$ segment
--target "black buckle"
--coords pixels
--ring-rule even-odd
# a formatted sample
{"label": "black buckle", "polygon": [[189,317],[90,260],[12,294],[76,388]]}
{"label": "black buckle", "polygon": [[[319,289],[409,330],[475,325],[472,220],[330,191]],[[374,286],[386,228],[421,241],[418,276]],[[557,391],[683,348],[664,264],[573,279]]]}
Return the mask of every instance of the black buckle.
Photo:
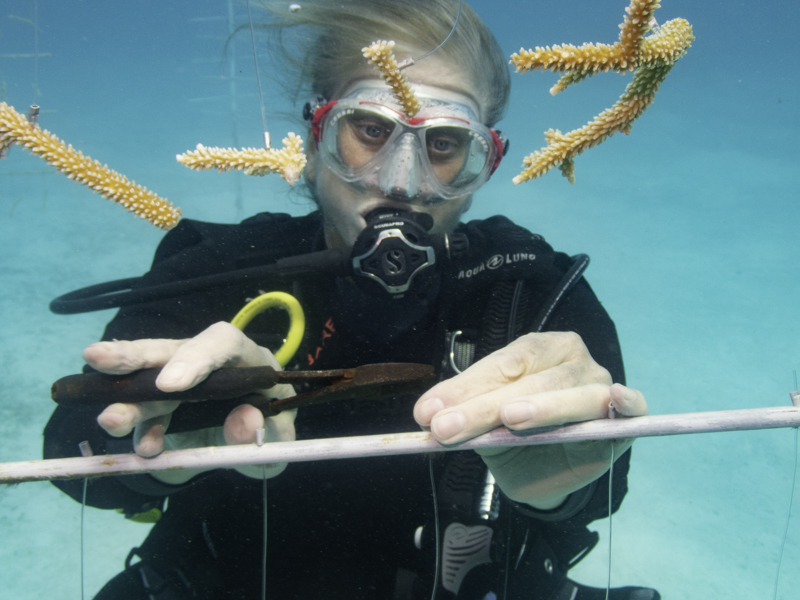
{"label": "black buckle", "polygon": [[306,121],[312,121],[317,110],[318,109],[328,103],[327,99],[320,95],[318,95],[311,100],[305,103],[303,110],[303,119]]}

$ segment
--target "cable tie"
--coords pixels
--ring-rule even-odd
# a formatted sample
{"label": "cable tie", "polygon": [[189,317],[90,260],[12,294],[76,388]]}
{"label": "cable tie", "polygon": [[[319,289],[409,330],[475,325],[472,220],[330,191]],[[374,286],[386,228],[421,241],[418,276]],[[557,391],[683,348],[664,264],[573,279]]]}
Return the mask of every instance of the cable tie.
{"label": "cable tie", "polygon": [[412,56],[407,58],[399,62],[397,65],[398,70],[402,70],[409,67],[414,65],[415,61]]}
{"label": "cable tie", "polygon": [[89,441],[85,440],[79,443],[79,447],[82,457],[87,458],[93,456],[93,452],[90,445]]}

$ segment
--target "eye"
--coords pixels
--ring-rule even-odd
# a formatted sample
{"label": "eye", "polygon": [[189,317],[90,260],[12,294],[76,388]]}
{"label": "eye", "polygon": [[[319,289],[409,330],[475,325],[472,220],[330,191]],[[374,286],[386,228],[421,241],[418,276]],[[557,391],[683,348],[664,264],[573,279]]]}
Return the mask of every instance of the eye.
{"label": "eye", "polygon": [[450,160],[463,154],[464,143],[463,134],[454,128],[439,128],[429,132],[427,139],[428,154],[431,160],[442,161]]}
{"label": "eye", "polygon": [[375,146],[382,146],[390,136],[393,130],[393,123],[368,115],[354,115],[349,121],[349,125],[359,142],[366,145]]}
{"label": "eye", "polygon": [[456,145],[454,140],[445,138],[435,138],[432,143],[432,148],[435,152],[442,153],[446,153],[452,151]]}
{"label": "eye", "polygon": [[361,132],[366,136],[375,139],[379,138],[386,135],[386,132],[385,128],[373,123],[367,123],[360,126]]}

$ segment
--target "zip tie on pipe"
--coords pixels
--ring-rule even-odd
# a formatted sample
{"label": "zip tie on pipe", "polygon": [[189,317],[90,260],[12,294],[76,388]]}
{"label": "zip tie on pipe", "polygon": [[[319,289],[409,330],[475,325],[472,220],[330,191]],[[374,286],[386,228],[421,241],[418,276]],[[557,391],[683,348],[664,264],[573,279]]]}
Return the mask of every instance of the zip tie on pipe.
{"label": "zip tie on pipe", "polygon": [[456,446],[443,446],[428,432],[419,432],[267,443],[260,447],[254,444],[167,451],[154,458],[143,458],[134,454],[100,455],[84,458],[72,458],[0,463],[0,483],[7,484],[58,479],[74,479],[86,477],[130,474],[179,469],[211,469],[247,465],[392,455],[484,448],[569,443],[593,440],[646,437],[702,433],[800,427],[800,408],[793,406],[691,413],[597,420],[527,431],[525,436],[502,427]]}
{"label": "zip tie on pipe", "polygon": [[85,440],[79,443],[79,447],[82,457],[87,458],[93,456],[94,454],[91,448],[89,441]]}

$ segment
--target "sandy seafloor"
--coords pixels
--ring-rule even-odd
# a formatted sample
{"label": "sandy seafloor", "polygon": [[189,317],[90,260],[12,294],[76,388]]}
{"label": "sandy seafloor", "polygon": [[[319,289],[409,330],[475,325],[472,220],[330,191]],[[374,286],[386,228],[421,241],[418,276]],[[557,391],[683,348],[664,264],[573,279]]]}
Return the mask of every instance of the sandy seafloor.
{"label": "sandy seafloor", "polygon": [[[511,151],[492,180],[478,193],[469,217],[480,218],[500,212],[542,235],[559,250],[592,255],[587,278],[616,322],[623,347],[629,384],[644,391],[654,414],[788,405],[794,370],[800,369],[800,294],[798,228],[800,221],[800,51],[796,45],[800,7],[795,1],[663,0],[659,21],[683,16],[693,24],[697,41],[665,81],[656,100],[627,137],[620,134],[577,159],[577,182],[572,186],[556,171],[521,187],[511,184],[524,155],[542,146],[544,129],[578,127],[616,100],[630,76],[597,76],[554,98],[547,93],[555,74],[514,75],[511,107],[500,127],[511,137]],[[259,211],[309,212],[310,204],[275,176],[253,180],[240,175],[189,172],[173,156],[198,144],[259,146],[262,131],[248,38],[236,38],[226,59],[222,55],[229,5],[224,0],[38,1],[39,47],[37,103],[42,106],[41,124],[84,152],[175,202],[189,218],[231,223]],[[792,481],[794,431],[782,430],[642,439],[635,444],[628,498],[614,520],[612,585],[645,584],[659,589],[665,599],[771,599]],[[162,233],[66,178],[16,146],[0,169],[0,462],[39,459],[42,431],[52,409],[48,388],[55,379],[81,369],[80,350],[98,337],[112,312],[60,317],[47,311],[51,298],[77,287],[144,273]],[[46,482],[0,488],[0,599],[80,598],[79,506]],[[626,0],[478,1],[473,3],[509,54],[523,46],[615,40]],[[86,510],[86,593],[89,598],[121,567],[125,556],[146,534],[147,526],[127,522],[115,512]],[[33,0],[0,0],[0,55],[33,53],[33,27],[22,20],[34,18]],[[0,58],[0,97],[24,112],[33,99],[34,60]],[[797,598],[800,590],[800,497],[789,529],[778,598]],[[260,55],[272,139],[300,126],[277,115],[294,110],[280,94],[269,55]],[[571,575],[593,585],[605,584],[607,520],[595,522],[602,543]],[[244,3],[233,3],[235,24],[245,23]]]}

